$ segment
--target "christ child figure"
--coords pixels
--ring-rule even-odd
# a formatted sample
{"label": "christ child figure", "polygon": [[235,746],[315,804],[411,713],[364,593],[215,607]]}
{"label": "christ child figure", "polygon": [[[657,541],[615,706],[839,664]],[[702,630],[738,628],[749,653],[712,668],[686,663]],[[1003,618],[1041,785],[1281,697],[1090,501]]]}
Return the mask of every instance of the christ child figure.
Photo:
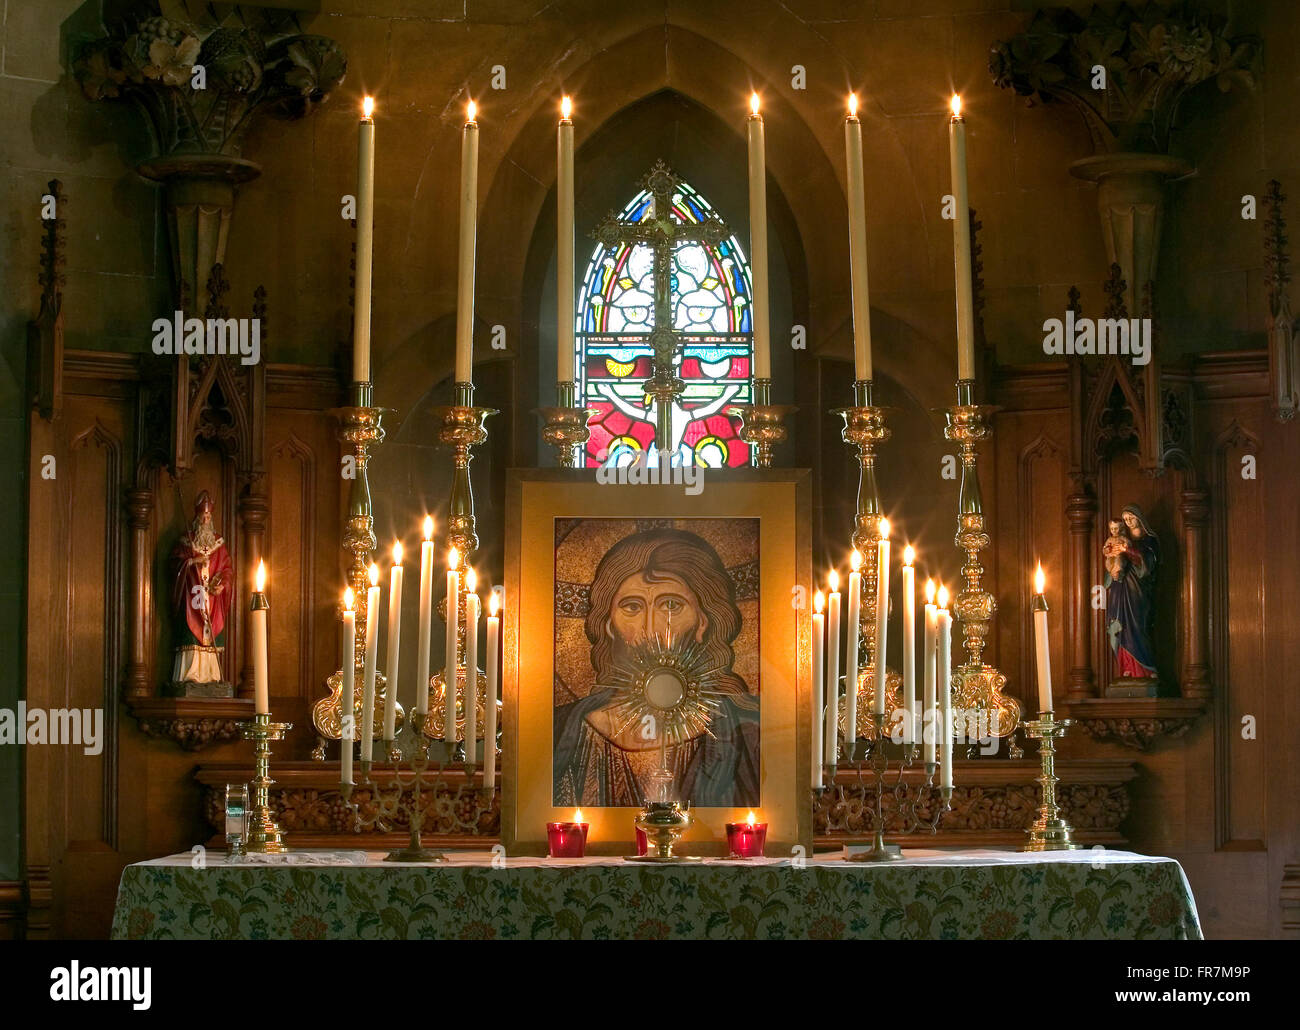
{"label": "christ child figure", "polygon": [[1104,542],[1102,551],[1106,570],[1110,581],[1118,580],[1122,578],[1127,566],[1126,553],[1130,543],[1122,520],[1111,518],[1108,522],[1109,538]]}

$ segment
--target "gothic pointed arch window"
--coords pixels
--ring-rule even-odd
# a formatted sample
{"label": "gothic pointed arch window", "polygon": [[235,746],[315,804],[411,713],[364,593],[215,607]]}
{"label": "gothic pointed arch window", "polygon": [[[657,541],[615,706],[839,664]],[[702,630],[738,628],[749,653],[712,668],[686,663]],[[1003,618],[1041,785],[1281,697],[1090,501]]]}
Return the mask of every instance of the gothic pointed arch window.
{"label": "gothic pointed arch window", "polygon": [[[684,427],[672,463],[688,462],[712,468],[745,466],[749,461],[749,448],[736,434],[737,421],[726,413],[730,405],[749,403],[752,391],[752,285],[749,265],[734,234],[715,246],[683,241],[674,248],[671,279],[672,326],[684,339],[677,373],[686,385],[675,406],[672,424]],[[626,465],[655,443],[655,420],[643,385],[652,373],[652,350],[647,336],[655,327],[652,249],[648,245],[624,243],[610,250],[597,243],[587,268],[578,298],[576,340],[579,397],[595,410],[585,456],[587,467]],[[701,223],[716,214],[700,192],[680,180],[673,192],[671,218],[682,223]],[[654,217],[654,197],[644,189],[625,206],[620,219],[635,222]]]}

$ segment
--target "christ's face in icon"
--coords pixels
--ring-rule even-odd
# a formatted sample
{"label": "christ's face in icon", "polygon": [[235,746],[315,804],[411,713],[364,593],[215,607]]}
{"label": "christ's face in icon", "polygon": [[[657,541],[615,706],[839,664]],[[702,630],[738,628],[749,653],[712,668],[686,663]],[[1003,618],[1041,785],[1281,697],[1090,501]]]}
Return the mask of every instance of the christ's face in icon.
{"label": "christ's face in icon", "polygon": [[629,577],[622,582],[615,595],[611,611],[610,628],[617,641],[626,646],[635,646],[656,637],[665,641],[702,640],[707,623],[694,593],[677,577],[660,575],[651,580],[642,572]]}

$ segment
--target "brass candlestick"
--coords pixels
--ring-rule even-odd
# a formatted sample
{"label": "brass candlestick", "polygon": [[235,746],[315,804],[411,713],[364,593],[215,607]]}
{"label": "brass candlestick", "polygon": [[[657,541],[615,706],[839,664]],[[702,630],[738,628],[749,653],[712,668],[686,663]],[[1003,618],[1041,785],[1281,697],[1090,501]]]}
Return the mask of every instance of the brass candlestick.
{"label": "brass candlestick", "polygon": [[583,447],[590,437],[588,421],[597,410],[576,403],[577,382],[561,382],[556,385],[556,406],[539,408],[534,411],[543,419],[542,440],[556,448],[560,466],[564,468],[582,468],[585,463],[582,459]]}
{"label": "brass candlestick", "polygon": [[[464,577],[479,544],[470,474],[471,450],[489,439],[484,423],[497,410],[472,406],[473,384],[459,381],[454,387],[454,405],[434,408],[434,416],[440,422],[439,441],[453,450],[453,475],[448,504],[447,545],[456,547],[461,559],[458,568],[458,581],[457,685],[457,715],[461,712],[460,685],[468,680],[465,668],[466,611]],[[432,703],[445,704],[445,673],[438,671],[422,689],[429,689]],[[439,724],[439,737],[445,732],[448,739],[448,760],[455,756],[457,735],[454,725],[449,731]],[[434,720],[427,719],[420,733],[430,738],[434,736]],[[467,755],[471,758],[474,744],[467,742]],[[445,599],[438,605],[445,620]],[[478,670],[474,670],[474,684],[479,682]]]}
{"label": "brass candlestick", "polygon": [[771,405],[771,380],[755,378],[754,383],[754,403],[742,405],[732,405],[728,410],[738,416],[741,421],[739,437],[751,447],[751,465],[756,468],[772,468],[773,449],[776,445],[785,441],[788,435],[784,422],[785,417],[799,410],[794,405]]}
{"label": "brass candlestick", "polygon": [[288,851],[282,830],[272,814],[269,802],[269,787],[274,781],[269,775],[270,742],[281,740],[292,727],[292,723],[272,723],[268,713],[257,713],[251,722],[244,724],[241,729],[243,738],[254,742],[255,775],[251,782],[253,799],[249,809],[243,852],[258,854],[280,853]]}
{"label": "brass candlestick", "polygon": [[1056,720],[1052,711],[1040,713],[1038,720],[1025,721],[1024,728],[1028,737],[1041,740],[1040,749],[1041,770],[1038,779],[1041,789],[1041,800],[1038,818],[1027,831],[1028,838],[1020,851],[1031,852],[1079,849],[1080,845],[1071,841],[1072,828],[1060,815],[1056,794],[1057,778],[1054,771],[1055,740],[1064,736],[1071,723],[1069,719]]}
{"label": "brass candlestick", "polygon": [[[885,842],[884,798],[887,788],[892,793],[903,818],[902,834],[910,834],[924,826],[930,834],[935,834],[943,814],[951,810],[952,787],[940,787],[936,799],[934,781],[939,766],[932,761],[925,764],[925,781],[913,788],[904,783],[904,773],[915,761],[918,749],[916,743],[902,744],[903,752],[892,787],[887,787],[888,759],[884,748],[889,736],[884,731],[885,715],[872,712],[873,733],[869,742],[869,765],[873,774],[875,805],[872,821],[873,843],[870,850],[849,855],[845,860],[855,862],[882,862],[898,860],[902,857],[901,846]],[[848,804],[843,786],[838,786],[839,804]],[[860,785],[864,785],[862,763],[856,764]],[[921,811],[929,811],[929,818],[921,818]]]}
{"label": "brass candlestick", "polygon": [[[854,384],[854,406],[834,410],[844,421],[842,439],[857,449],[860,469],[851,545],[862,555],[862,588],[858,631],[859,637],[860,672],[874,669],[876,650],[876,596],[878,572],[878,544],[881,537],[880,521],[883,514],[879,488],[876,476],[876,448],[892,436],[886,424],[887,409],[874,404],[874,386],[872,380],[856,380]],[[860,674],[858,684],[847,684],[845,689],[857,689],[858,712],[864,711],[864,701],[873,698],[874,677],[864,680]],[[856,760],[858,753],[857,733],[855,726],[851,737],[845,736],[847,760]],[[838,756],[827,756],[828,764],[835,765]]]}
{"label": "brass candlestick", "polygon": [[[344,471],[351,474],[347,516],[342,533],[341,546],[348,559],[347,580],[353,591],[357,628],[354,646],[354,696],[351,700],[352,710],[360,727],[364,684],[365,626],[368,602],[368,568],[377,545],[368,475],[369,448],[382,442],[385,436],[382,420],[385,409],[371,406],[372,388],[371,383],[352,383],[352,405],[330,411],[339,419],[339,441],[351,452],[352,465]],[[313,706],[312,716],[318,739],[311,758],[322,762],[325,758],[327,741],[341,739],[344,702],[341,696],[342,670],[336,670],[325,682],[330,693]],[[375,686],[375,740],[382,732],[382,717],[387,679],[377,671]],[[396,704],[397,726],[401,725],[405,713],[401,705]]]}
{"label": "brass candlestick", "polygon": [[959,508],[955,544],[967,555],[961,571],[966,584],[953,600],[953,613],[961,621],[967,660],[953,672],[953,704],[965,712],[968,721],[972,712],[987,719],[993,737],[1008,737],[1020,724],[1021,710],[1018,700],[1001,694],[1006,684],[1006,676],[993,666],[983,663],[983,652],[997,606],[994,596],[982,586],[983,567],[979,553],[990,545],[990,537],[986,530],[977,467],[977,444],[992,437],[990,417],[996,408],[973,404],[973,380],[960,380],[958,384],[957,404],[946,411],[945,438],[958,444],[962,468],[959,492]]}

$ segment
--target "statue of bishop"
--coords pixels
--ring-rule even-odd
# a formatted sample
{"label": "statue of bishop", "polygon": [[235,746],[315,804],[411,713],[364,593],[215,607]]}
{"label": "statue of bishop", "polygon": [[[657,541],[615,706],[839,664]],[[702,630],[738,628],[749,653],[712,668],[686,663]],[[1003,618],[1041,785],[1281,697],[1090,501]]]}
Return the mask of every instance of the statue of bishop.
{"label": "statue of bishop", "polygon": [[196,501],[194,518],[187,533],[177,542],[172,555],[175,571],[173,607],[177,622],[177,638],[170,694],[186,696],[232,696],[233,690],[222,674],[221,664],[232,595],[232,563],[224,540],[213,526],[213,503],[207,491],[201,491]]}

